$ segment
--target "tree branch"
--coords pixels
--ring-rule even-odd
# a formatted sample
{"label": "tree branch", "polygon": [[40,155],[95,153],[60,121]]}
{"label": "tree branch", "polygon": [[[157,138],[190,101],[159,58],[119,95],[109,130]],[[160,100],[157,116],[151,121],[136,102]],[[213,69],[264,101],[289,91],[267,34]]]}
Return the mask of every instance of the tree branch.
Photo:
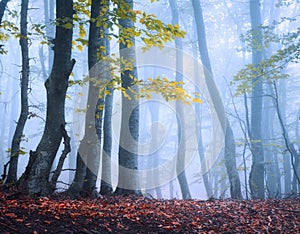
{"label": "tree branch", "polygon": [[[64,144],[65,146],[63,151],[62,152],[61,156],[60,156],[58,164],[55,170],[52,178],[50,184],[53,190],[54,189],[55,189],[58,178],[62,170],[65,159],[67,156],[70,151],[71,153],[71,149],[70,142],[71,138],[68,136],[67,131],[66,131],[64,126],[62,124],[61,127],[62,135],[64,139]],[[75,65],[75,62],[74,63]]]}

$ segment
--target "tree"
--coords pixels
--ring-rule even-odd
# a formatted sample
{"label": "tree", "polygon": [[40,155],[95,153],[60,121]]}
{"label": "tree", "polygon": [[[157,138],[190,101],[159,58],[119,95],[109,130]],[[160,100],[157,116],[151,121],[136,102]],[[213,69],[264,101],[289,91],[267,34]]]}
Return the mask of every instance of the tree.
{"label": "tree", "polygon": [[[177,155],[176,170],[179,183],[183,199],[190,199],[191,197],[186,177],[185,170],[183,170],[183,165],[185,165],[186,138],[185,120],[183,104],[181,100],[177,100],[176,103],[177,122],[178,130],[178,142],[177,146],[178,148]],[[175,38],[176,58],[176,82],[183,82],[183,77],[182,73],[183,69],[183,56],[182,52],[183,48],[182,38]],[[169,0],[171,8],[172,14],[172,23],[174,26],[179,24],[178,10],[177,7],[176,0]]]}
{"label": "tree", "polygon": [[[100,194],[104,195],[111,194],[113,190],[111,182],[111,162],[112,140],[112,127],[113,95],[114,91],[113,87],[106,87],[106,93],[104,103],[104,109],[103,132],[103,139],[102,162],[102,170],[100,190]],[[102,53],[103,53],[104,58],[110,56],[110,42],[108,38],[109,31],[106,27],[102,26],[102,30],[104,34],[103,40],[103,45],[105,49]],[[109,71],[105,70],[105,75],[107,80],[111,80],[111,75]],[[111,67],[108,61],[107,63],[107,67]],[[109,0],[106,6],[109,6]],[[98,139],[101,140],[101,134]]]}
{"label": "tree", "polygon": [[[107,88],[110,94],[105,95],[105,110],[104,114],[103,131],[103,143],[102,164],[102,172],[101,181],[100,194],[105,195],[111,194],[113,190],[112,188],[111,179],[111,162],[110,157],[111,159],[112,143],[112,124],[113,96],[113,92],[114,92],[113,88]],[[109,51],[106,52],[109,54]]]}
{"label": "tree", "polygon": [[[230,124],[226,116],[226,129],[224,125],[224,128],[226,132],[225,137],[225,164],[230,183],[230,190],[232,198],[240,199],[242,198],[241,191],[240,180],[237,172],[235,154],[235,145],[234,136]],[[212,70],[208,52],[206,38],[205,33],[205,29],[203,17],[202,10],[199,0],[194,0],[192,1],[197,29],[198,46],[201,59],[203,65],[207,71],[207,73],[212,74]],[[217,93],[217,94],[213,100],[215,106],[219,105],[223,106],[223,102],[219,95],[220,95],[214,80],[209,78],[213,76],[206,74],[206,78],[209,82],[208,86],[210,94]],[[221,113],[217,113],[219,118],[223,118]],[[216,107],[216,111],[220,110]]]}
{"label": "tree", "polygon": [[[54,28],[52,20],[53,22],[54,20],[54,0],[44,0],[44,18],[46,29],[46,36],[49,41],[53,40],[54,34]],[[51,69],[53,61],[53,51],[51,47],[51,45],[49,45],[48,48],[48,68],[47,72],[45,71],[46,74],[45,79],[50,74],[48,74]],[[41,49],[43,48],[42,46]]]}
{"label": "tree", "polygon": [[[171,40],[176,36],[183,36],[182,31],[169,25],[164,24],[152,15],[148,15],[138,10],[134,12],[127,1],[112,1],[113,8],[109,7],[109,1],[101,2],[103,11],[100,15],[94,14],[90,21],[102,33],[98,33],[97,46],[95,38],[90,35],[98,32],[90,30],[89,37],[89,41],[84,45],[88,45],[90,49],[89,57],[92,52],[98,50],[98,63],[95,69],[94,66],[90,66],[90,70],[94,70],[97,72],[97,66],[113,70],[109,64],[119,64],[119,60],[112,57],[105,59],[109,53],[109,37],[113,36],[117,38],[120,45],[121,69],[121,79],[115,74],[110,75],[105,72],[106,78],[104,82],[100,83],[93,78],[94,74],[90,79],[88,105],[86,116],[86,135],[80,145],[78,152],[75,178],[68,192],[71,195],[76,195],[82,186],[84,180],[86,185],[91,181],[95,182],[99,165],[94,158],[100,153],[95,153],[99,149],[93,149],[99,147],[99,141],[96,142],[95,132],[101,141],[103,128],[105,133],[102,164],[103,162],[103,175],[101,184],[103,193],[111,192],[111,185],[109,185],[110,170],[111,132],[111,111],[112,93],[113,89],[120,90],[124,96],[123,103],[125,106],[137,103],[136,97],[137,91],[131,92],[134,88],[126,88],[135,84],[137,79],[133,71],[125,67],[128,65],[136,70],[133,56],[132,47],[134,44],[134,36],[146,35],[142,38],[147,48],[155,45],[162,46],[165,41]],[[133,23],[139,18],[141,24],[146,27],[139,28],[128,26],[129,21]],[[126,127],[125,124],[122,132],[121,141],[127,142],[128,138],[125,132]],[[119,36],[113,32],[115,24],[120,30]],[[102,97],[98,100],[97,108],[95,107],[96,100],[91,98],[99,95]],[[95,114],[95,108],[97,109],[96,113],[97,121],[92,119]],[[103,104],[104,106],[104,125],[102,128],[103,114]],[[129,121],[131,121],[132,116],[138,113],[135,109]],[[84,6],[78,10],[85,10],[87,6]],[[152,30],[153,34],[148,34],[148,29]],[[85,192],[83,187],[84,194],[91,194],[90,191]],[[130,109],[124,107],[128,112],[130,115]],[[138,134],[138,127],[137,129],[134,134]],[[96,7],[92,7],[95,13]],[[85,170],[85,164],[89,167]],[[120,153],[121,156],[127,153]],[[90,181],[87,177],[93,178]],[[85,155],[90,155],[87,159]],[[136,150],[131,147],[130,150]],[[93,150],[94,153],[88,152]],[[113,82],[105,82],[110,80]],[[96,79],[98,74],[95,74]],[[104,190],[103,186],[106,186]]]}
{"label": "tree", "polygon": [[56,17],[57,21],[55,37],[54,52],[54,61],[50,76],[46,81],[45,84],[47,95],[47,108],[46,121],[43,135],[37,147],[36,151],[31,151],[29,161],[25,171],[18,182],[19,188],[30,195],[46,195],[52,193],[55,189],[55,185],[50,183],[49,179],[51,167],[56,155],[64,134],[65,126],[65,100],[69,77],[75,64],[75,60],[71,58],[72,39],[73,29],[73,0],[64,0],[66,1],[56,0]]}
{"label": "tree", "polygon": [[[268,25],[260,25],[258,15],[261,7],[257,1],[252,8],[253,23],[254,27],[241,37],[246,46],[246,49],[253,51],[252,64],[246,64],[244,68],[239,71],[233,80],[240,82],[237,87],[237,94],[242,94],[246,92],[252,92],[252,101],[251,105],[256,105],[252,103],[257,100],[258,104],[253,108],[257,108],[261,104],[260,100],[264,101],[263,107],[265,109],[272,105],[274,115],[268,116],[273,122],[272,124],[264,114],[265,121],[269,121],[267,124],[263,123],[263,128],[271,128],[275,133],[279,132],[284,136],[278,140],[283,158],[284,183],[284,189],[286,194],[291,192],[292,171],[294,174],[294,181],[297,182],[297,174],[295,168],[295,163],[297,159],[297,153],[291,141],[286,122],[286,90],[285,79],[290,75],[286,74],[288,65],[299,62],[300,54],[299,43],[300,33],[299,28],[293,29],[290,27],[286,33],[283,24],[292,26],[294,21],[298,23],[299,16],[294,16],[297,11],[297,4],[291,12],[293,17],[286,17],[286,14],[278,20],[272,17],[267,21],[272,22]],[[262,123],[257,124],[261,115],[260,113],[255,122],[251,120],[251,128],[248,134],[252,140],[250,143],[250,148],[252,155],[256,155],[259,161],[255,163],[254,168],[256,172],[250,173],[250,177],[249,182],[253,184],[253,189],[262,196],[264,192],[264,176],[266,179],[266,186],[267,191],[270,196],[280,196],[279,192],[283,190],[279,188],[280,184],[280,175],[274,175],[279,172],[280,167],[277,162],[279,154],[275,155],[275,164],[273,168],[269,163],[272,158],[267,150],[271,147],[266,148],[261,140],[256,140],[258,136],[252,137],[253,126],[257,127],[255,132],[261,135]],[[275,7],[288,6],[295,3],[282,1]],[[268,139],[272,139],[275,137],[269,135],[269,137],[264,130],[264,137]],[[276,92],[278,82],[280,85],[280,93]],[[258,180],[261,188],[256,185],[254,180]],[[277,142],[273,140],[272,145],[276,146]],[[247,99],[245,106],[248,114]],[[272,117],[276,114],[278,121]],[[252,117],[258,113],[251,113]],[[276,183],[274,180],[273,176],[276,176]],[[259,149],[263,154],[258,154]],[[248,127],[250,122],[247,118]],[[266,176],[262,175],[266,172]]]}
{"label": "tree", "polygon": [[102,12],[106,12],[102,9],[108,9],[108,1],[93,0],[91,4],[91,9],[90,24],[88,44],[88,55],[89,77],[89,86],[85,120],[85,131],[84,136],[79,146],[77,156],[76,174],[73,182],[67,193],[72,196],[77,196],[80,191],[86,196],[97,196],[96,188],[96,181],[99,167],[100,157],[100,142],[102,131],[102,117],[103,113],[102,108],[98,108],[98,106],[103,105],[103,98],[98,99],[99,95],[99,80],[104,77],[100,77],[99,70],[95,67],[99,60],[100,47],[105,45],[104,36],[101,32],[101,28],[103,31],[103,24],[101,24],[104,18],[100,18]]}
{"label": "tree", "polygon": [[7,4],[9,1],[10,0],[1,0],[0,5],[0,25],[1,25],[4,14]]}
{"label": "tree", "polygon": [[7,184],[12,183],[17,181],[17,177],[18,163],[19,156],[24,151],[21,151],[20,146],[22,140],[23,132],[27,119],[29,110],[28,103],[28,95],[29,73],[29,57],[28,46],[27,23],[28,0],[22,0],[21,7],[21,15],[20,30],[21,28],[20,37],[20,42],[22,57],[22,61],[21,84],[21,111],[13,137],[11,147],[11,152],[9,169],[7,178],[6,182]]}
{"label": "tree", "polygon": [[[126,97],[122,94],[122,104],[121,127],[119,147],[119,173],[118,186],[116,190],[116,194],[140,194],[139,187],[139,179],[137,175],[138,165],[138,150],[139,120],[139,102],[133,95],[130,97]],[[126,62],[130,62],[132,69],[121,68],[121,72],[122,88],[128,92],[128,87],[138,93],[138,88],[134,84],[134,79],[137,79],[136,57],[135,52],[135,37],[130,37],[125,41],[119,43],[120,58]],[[134,28],[134,23],[130,16],[119,20],[120,26],[120,35],[124,34],[124,30]],[[127,11],[133,9],[133,0],[126,0],[124,1],[127,5]],[[129,169],[132,174],[128,173],[126,169]],[[124,67],[124,64],[120,65]]]}
{"label": "tree", "polygon": [[[252,80],[251,114],[250,139],[251,141],[252,163],[249,181],[252,198],[256,199],[260,198],[260,199],[264,198],[264,155],[262,141],[262,103],[263,89],[262,76],[258,74],[254,70],[253,74],[254,78]],[[252,48],[252,64],[255,66],[262,62],[262,31],[260,27],[261,23],[260,6],[259,0],[250,1],[250,10],[251,26],[253,34],[253,39],[257,46]]]}

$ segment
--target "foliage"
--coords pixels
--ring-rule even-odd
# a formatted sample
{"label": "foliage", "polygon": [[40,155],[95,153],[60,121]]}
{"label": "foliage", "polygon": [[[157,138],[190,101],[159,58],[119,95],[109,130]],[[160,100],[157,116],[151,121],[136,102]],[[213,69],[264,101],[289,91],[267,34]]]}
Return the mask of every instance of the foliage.
{"label": "foliage", "polygon": [[[84,46],[88,45],[86,27],[90,21],[96,23],[97,27],[101,27],[110,29],[110,32],[108,36],[109,39],[116,38],[117,42],[127,43],[129,47],[133,46],[131,39],[133,37],[141,37],[145,44],[145,48],[149,48],[153,46],[163,47],[164,43],[173,40],[177,37],[184,37],[185,33],[184,31],[180,29],[178,25],[166,24],[156,18],[156,16],[152,14],[147,14],[139,10],[131,10],[129,5],[124,0],[112,0],[112,7],[102,6],[100,14],[97,18],[90,19],[90,13],[89,8],[91,4],[91,0],[79,0],[74,3],[75,14],[74,15],[74,24],[73,26],[79,29],[79,33],[78,38],[75,39],[73,43],[79,50],[82,50]],[[130,19],[137,25],[132,28],[125,28],[120,25],[119,20],[122,19]],[[63,22],[60,24],[64,27],[69,27],[71,26],[70,22]],[[100,30],[101,37],[104,37],[104,31]],[[104,48],[99,48],[99,51],[103,51]],[[120,35],[116,29],[118,27]]]}
{"label": "foliage", "polygon": [[[88,34],[87,29],[90,21],[95,22],[98,27],[102,27],[100,34],[101,37],[108,36],[109,39],[115,38],[117,43],[126,43],[128,47],[133,46],[132,37],[139,37],[143,40],[145,50],[155,46],[162,48],[166,42],[174,40],[177,37],[184,37],[185,33],[178,25],[165,24],[161,20],[157,19],[155,15],[146,13],[139,10],[131,10],[129,5],[125,1],[117,0],[112,0],[112,7],[102,6],[100,15],[96,18],[90,20],[90,12],[91,0],[78,0],[74,2],[74,20],[69,18],[57,19],[51,23],[67,28],[76,28],[78,33],[72,42],[73,48],[82,51],[84,47],[88,46]],[[187,103],[186,98],[196,102],[202,102],[197,98],[192,98],[181,86],[183,85],[174,81],[170,81],[166,78],[161,79],[158,77],[157,81],[135,82],[132,83],[142,86],[141,94],[133,94],[137,98],[143,97],[150,98],[151,92],[160,93],[168,100],[181,100]],[[56,42],[51,38],[46,38],[46,26],[40,22],[31,24],[31,31],[27,35],[33,39],[40,40],[41,44],[52,46]],[[20,37],[19,28],[11,21],[3,21],[0,33],[0,40],[3,42],[7,41],[11,36]],[[111,75],[115,78],[107,85],[121,91],[125,97],[131,98],[121,85],[120,72],[115,72]],[[124,28],[119,24],[120,19],[130,19],[135,23],[135,27],[129,28]],[[98,49],[99,59],[106,59],[103,55],[105,51],[105,47],[101,45]],[[109,62],[115,64],[114,69],[120,65],[120,59],[112,56]],[[9,10],[8,15],[18,21],[18,12],[14,10]],[[87,78],[82,81],[70,81],[68,85],[73,85],[77,84],[81,85],[89,80]],[[104,35],[103,27],[111,31],[108,35]],[[2,46],[0,53],[7,53]],[[106,92],[105,85],[100,89]],[[128,61],[126,71],[129,65]],[[115,29],[118,28],[119,32]]]}
{"label": "foliage", "polygon": [[6,54],[7,52],[4,47],[5,43],[8,41],[12,34],[13,35],[17,38],[20,34],[19,29],[16,25],[16,21],[18,17],[18,12],[14,10],[7,9],[7,13],[11,20],[3,20],[1,25],[0,26],[0,40],[1,44],[0,49],[0,54]]}
{"label": "foliage", "polygon": [[[111,95],[109,90],[113,89],[121,92],[124,96],[130,100],[133,98],[138,99],[146,98],[147,99],[152,99],[152,94],[159,94],[167,101],[173,101],[180,100],[185,104],[189,104],[193,102],[198,103],[202,103],[199,93],[193,94],[184,89],[184,81],[176,82],[178,81],[173,81],[165,77],[158,76],[156,77],[150,77],[146,80],[142,80],[132,76],[133,75],[129,75],[132,80],[130,87],[124,88],[122,85],[121,74],[133,69],[133,62],[124,58],[116,58],[114,54],[109,58],[102,58],[103,69],[109,69],[111,80],[100,79],[97,77],[86,77],[81,81],[69,81],[69,84],[73,85],[77,84],[82,86],[86,83],[90,82],[95,86],[99,87],[99,98],[103,98],[103,96],[107,95]],[[105,73],[102,69],[100,73],[104,74]],[[78,112],[85,111],[83,110],[78,110]],[[98,108],[102,109],[103,105]],[[136,87],[138,90],[137,92]]]}
{"label": "foliage", "polygon": [[254,84],[253,80],[259,77],[261,77],[268,82],[279,79],[286,78],[289,76],[282,71],[291,63],[298,63],[300,59],[300,30],[299,26],[295,31],[280,34],[276,33],[280,27],[283,23],[290,22],[299,21],[299,17],[295,17],[291,18],[283,18],[279,21],[275,21],[269,26],[261,26],[260,28],[263,34],[262,41],[263,47],[261,48],[258,46],[259,44],[256,40],[257,31],[253,30],[250,30],[245,34],[241,36],[241,40],[245,43],[245,49],[249,51],[253,49],[258,50],[263,50],[272,46],[273,45],[280,48],[274,53],[268,57],[263,60],[259,65],[248,64],[235,75],[232,84],[237,84],[237,88],[236,95],[241,95],[245,92],[250,92]]}

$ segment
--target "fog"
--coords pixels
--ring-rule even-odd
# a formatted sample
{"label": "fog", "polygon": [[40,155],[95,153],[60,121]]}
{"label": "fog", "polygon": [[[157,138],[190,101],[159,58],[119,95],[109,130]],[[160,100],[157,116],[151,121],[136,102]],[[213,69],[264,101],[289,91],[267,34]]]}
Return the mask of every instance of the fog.
{"label": "fog", "polygon": [[[240,82],[233,79],[240,70],[252,62],[252,52],[248,41],[243,40],[251,28],[249,1],[209,0],[201,1],[208,51],[212,73],[208,76],[215,81],[217,88],[212,94],[205,85],[211,86],[204,81],[207,69],[200,58],[198,41],[192,1],[177,1],[179,16],[179,27],[187,33],[182,40],[182,52],[184,59],[183,79],[184,83],[183,87],[189,95],[193,96],[198,92],[203,103],[192,102],[182,106],[184,120],[176,110],[176,101],[167,101],[158,94],[151,93],[151,98],[141,98],[139,105],[140,110],[139,121],[138,157],[140,188],[143,193],[153,197],[158,197],[157,189],[161,190],[162,198],[183,198],[175,169],[177,154],[184,140],[185,148],[185,162],[183,166],[192,198],[202,199],[230,197],[230,183],[226,169],[224,156],[225,152],[225,127],[221,124],[228,119],[234,135],[236,167],[241,184],[242,198],[250,198],[249,179],[253,161],[250,134],[251,105],[252,95],[251,91],[244,93],[238,93]],[[280,121],[276,113],[280,112],[290,142],[296,150],[300,151],[299,121],[300,117],[300,80],[299,49],[294,62],[282,61],[280,72],[289,76],[285,78],[267,78],[263,79],[262,106],[262,143],[264,155],[265,187],[265,197],[283,197],[300,192],[299,182],[294,174],[300,174],[300,164],[293,168],[292,164],[296,159],[291,160]],[[22,175],[28,162],[30,150],[35,150],[43,133],[46,116],[46,92],[44,84],[51,71],[53,51],[47,44],[40,43],[45,39],[32,29],[33,24],[45,25],[44,3],[49,1],[30,0],[28,12],[28,31],[32,33],[29,40],[30,73],[29,94],[29,114],[21,144],[22,153],[19,158],[18,177]],[[20,93],[21,52],[18,39],[12,35],[7,41],[2,41],[3,47],[8,52],[0,56],[0,120],[0,175],[4,174],[4,166],[9,161],[12,138],[21,108]],[[298,1],[266,0],[260,1],[262,26],[265,45],[263,59],[266,60],[278,50],[288,48],[290,42],[299,47],[299,19],[300,5]],[[71,153],[67,156],[57,187],[57,191],[64,191],[72,182],[75,174],[77,149],[84,133],[84,114],[77,111],[85,106],[88,93],[87,86],[69,85],[67,93],[65,110],[66,128],[71,138]],[[166,49],[151,55],[150,65],[145,63],[147,54],[138,57],[138,80],[145,81],[159,77],[166,78],[170,81],[176,81],[176,60],[170,65],[163,65],[166,50],[175,50],[175,41],[165,43]],[[121,116],[121,92],[115,89],[112,113],[113,142],[111,160],[113,189],[118,185],[118,151],[120,142]],[[172,24],[172,14],[169,1],[138,1],[134,3],[134,9],[144,11],[148,14],[154,14],[159,19],[167,24]],[[75,45],[71,55],[76,61],[70,80],[81,80],[88,75],[88,50],[85,46],[81,51]],[[3,19],[14,23],[19,27],[20,16],[14,17],[7,10]],[[20,1],[11,0],[8,4],[9,11],[20,12]],[[114,36],[110,42],[111,54],[118,54],[119,46]],[[151,186],[151,174],[158,172],[154,168],[159,168],[159,182],[154,182],[155,186]],[[144,46],[142,38],[136,38],[136,50]],[[212,100],[220,94],[223,103],[218,106]],[[177,133],[184,133],[179,124],[184,122],[186,129],[184,138]],[[75,26],[73,39],[79,38],[79,28]],[[289,33],[296,33],[291,39],[279,39]],[[97,189],[100,190],[101,168],[98,174]],[[62,142],[53,169],[64,146]],[[46,27],[54,31],[54,26],[46,21]],[[220,110],[224,115],[221,120],[216,117]],[[271,188],[273,184],[277,184],[277,188]],[[87,32],[89,25],[84,25]],[[266,28],[274,24],[274,28]]]}

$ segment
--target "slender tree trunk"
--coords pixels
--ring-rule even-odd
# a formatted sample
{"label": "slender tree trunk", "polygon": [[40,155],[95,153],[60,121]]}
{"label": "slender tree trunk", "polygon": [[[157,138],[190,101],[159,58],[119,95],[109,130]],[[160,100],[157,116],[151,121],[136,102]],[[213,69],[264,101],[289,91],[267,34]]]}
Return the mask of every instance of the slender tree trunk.
{"label": "slender tree trunk", "polygon": [[[299,124],[300,108],[297,113],[297,117],[295,123],[295,127],[296,131],[295,132],[298,151],[297,152],[297,157],[295,159],[295,164],[297,173],[300,177],[300,139],[299,128]],[[298,193],[299,195],[300,191],[300,182],[299,184],[296,177],[294,174],[292,185],[293,192],[297,194]]]}
{"label": "slender tree trunk", "polygon": [[[178,145],[177,143],[178,148],[177,155],[176,170],[179,183],[181,190],[183,200],[184,199],[190,199],[191,197],[186,177],[184,165],[185,165],[186,140],[186,134],[184,110],[183,106],[184,104],[180,101],[176,101],[176,112],[178,115],[177,119],[178,133]],[[183,47],[182,43],[182,39],[176,37],[175,41],[176,53],[176,81],[179,82],[183,81],[183,75],[182,77],[183,69],[183,56],[182,51]],[[177,10],[176,0],[169,0],[171,8],[172,14],[172,25],[179,24],[178,9]]]}
{"label": "slender tree trunk", "polygon": [[[52,22],[54,19],[54,0],[44,0],[44,19],[46,27],[46,36],[48,40],[52,40],[54,37],[54,29],[53,22]],[[48,65],[47,76],[49,75],[49,71],[51,70],[53,62],[53,52],[52,45],[49,45],[48,48]],[[46,80],[46,75],[45,78]]]}
{"label": "slender tree trunk", "polygon": [[102,108],[103,102],[103,98],[98,99],[99,95],[99,82],[102,71],[97,68],[101,68],[97,62],[99,61],[98,57],[100,53],[100,47],[103,43],[100,33],[100,26],[97,25],[97,18],[100,14],[102,5],[102,0],[93,0],[91,7],[91,17],[89,34],[88,55],[89,76],[90,76],[87,105],[87,109],[85,119],[85,131],[84,136],[80,144],[78,149],[76,171],[74,180],[67,193],[72,196],[78,196],[80,191],[82,196],[98,196],[96,189],[96,181],[100,164],[100,141],[102,133],[102,117],[103,113]]}
{"label": "slender tree trunk", "polygon": [[[235,145],[234,136],[231,134],[232,130],[228,119],[226,116],[226,127],[225,132],[226,130],[225,139],[225,149],[227,149],[227,154],[225,151],[225,160],[227,161],[226,166],[227,172],[231,171],[230,175],[228,174],[229,179],[231,188],[230,189],[232,198],[242,198],[241,191],[240,181],[236,167],[236,158],[235,160],[236,155],[234,154],[235,150]],[[201,5],[199,0],[192,0],[197,30],[198,44],[201,60],[204,67],[212,76],[212,70],[207,46],[205,29],[204,22]],[[211,94],[215,93],[219,93],[215,83],[214,79],[209,79],[210,85],[208,83],[208,89]],[[218,112],[218,108],[216,108],[217,113],[220,119],[222,114]],[[213,101],[216,106],[218,105],[216,98],[214,98]],[[222,107],[224,105],[221,99],[217,101],[221,103]],[[210,77],[206,77],[207,80]]]}
{"label": "slender tree trunk", "polygon": [[10,0],[2,0],[0,3],[0,26],[2,23],[2,21],[4,14],[7,4],[9,1]]}
{"label": "slender tree trunk", "polygon": [[[111,175],[111,162],[112,140],[112,121],[113,99],[113,95],[114,91],[113,87],[106,87],[106,91],[108,91],[108,95],[105,95],[104,106],[104,112],[103,133],[103,137],[102,164],[102,169],[100,193],[104,195],[112,194],[112,190],[113,190],[112,186]],[[105,48],[105,53],[104,51],[102,55],[106,57],[110,55],[110,42],[108,39],[108,35],[109,31],[106,27],[102,27],[104,34],[102,46]],[[111,75],[109,69],[105,71],[106,77],[109,80],[111,80]],[[109,1],[106,1],[107,8],[109,5]],[[111,64],[107,63],[107,67],[109,68]]]}
{"label": "slender tree trunk", "polygon": [[[289,159],[289,155],[287,151],[284,151],[283,156],[283,165],[284,177],[284,189],[283,189],[285,196],[289,196],[291,192],[291,180],[292,182],[291,162]],[[280,93],[277,100],[279,103],[281,116],[283,123],[284,126],[286,126],[286,111],[287,99],[286,84],[286,80],[281,80],[279,85]],[[270,86],[270,90],[271,90],[273,95],[275,95],[274,92],[274,87]],[[273,102],[276,108],[276,102],[275,104],[273,99]],[[279,110],[276,110],[277,114]]]}
{"label": "slender tree trunk", "polygon": [[20,146],[25,125],[27,120],[29,108],[28,105],[28,94],[29,72],[29,54],[28,49],[27,26],[27,20],[28,4],[28,0],[22,0],[21,7],[21,20],[20,24],[21,32],[20,43],[22,55],[22,61],[21,84],[21,110],[17,125],[13,136],[11,148],[11,153],[10,164],[7,178],[6,183],[17,182],[18,161],[20,153]]}
{"label": "slender tree trunk", "polygon": [[[276,81],[273,81],[274,91],[274,104],[276,108],[278,118],[281,129],[286,150],[285,151],[289,154],[287,158],[283,159],[285,160],[289,160],[292,167],[288,170],[292,170],[294,178],[298,181],[298,184],[300,184],[300,176],[297,170],[299,159],[298,158],[299,156],[294,146],[295,145],[291,143],[289,135],[284,122],[284,117],[282,116],[280,107],[278,99],[279,99],[278,89],[276,83]],[[289,187],[291,190],[291,183],[292,181],[290,177],[289,183],[290,183]]]}
{"label": "slender tree trunk", "polygon": [[[230,190],[231,198],[236,199],[242,199],[241,188],[239,177],[236,167],[236,161],[235,154],[236,156],[235,144],[226,144],[225,142],[225,163],[226,169],[230,184]],[[225,138],[226,138],[228,142],[235,142],[234,137],[234,135],[229,123],[227,121],[227,125]]]}
{"label": "slender tree trunk", "polygon": [[[158,103],[153,102],[155,103],[150,103],[149,108],[150,113],[151,117],[151,123],[158,123],[159,121],[159,108],[157,104]],[[149,173],[150,178],[149,179],[154,182],[155,185],[157,185],[157,187],[155,187],[156,197],[157,199],[162,198],[162,192],[159,186],[159,173],[157,174],[155,174],[152,170],[151,173]],[[151,141],[150,149],[158,149],[158,143],[159,145],[158,138],[153,134],[157,132],[158,132],[157,125],[155,125],[154,129],[151,129]],[[154,168],[158,167],[160,162],[159,156],[157,153],[153,153],[156,155],[150,156],[151,163],[151,167]],[[154,138],[153,140],[152,138],[153,136]],[[152,76],[155,77],[155,76],[156,75]]]}
{"label": "slender tree trunk", "polygon": [[[264,155],[262,143],[262,100],[263,90],[262,77],[258,76],[255,74],[257,77],[253,79],[252,83],[253,85],[251,103],[251,125],[250,134],[252,153],[252,163],[249,181],[252,198],[257,199],[259,198],[262,199],[264,198]],[[260,4],[259,0],[251,0],[250,3],[250,9],[251,25],[253,32],[253,39],[258,46],[256,48],[252,48],[252,63],[257,66],[262,60],[262,34],[260,26],[261,25]]]}
{"label": "slender tree trunk", "polygon": [[[54,61],[51,73],[45,84],[47,95],[47,107],[46,122],[44,132],[40,142],[35,152],[31,151],[29,161],[25,171],[19,181],[19,188],[30,195],[47,195],[52,193],[55,189],[50,186],[49,179],[50,170],[61,142],[63,134],[62,130],[65,125],[65,98],[68,85],[69,76],[75,64],[75,59],[71,60],[72,36],[73,28],[64,27],[64,25],[57,25],[54,49]],[[57,0],[56,5],[56,16],[58,19],[65,18],[72,20],[73,16],[73,0],[64,0],[66,1]]]}
{"label": "slender tree trunk", "polygon": [[[202,104],[196,103],[195,104],[195,111],[197,116],[198,122],[197,120],[199,132],[198,135],[198,152],[200,161],[200,165],[205,160],[204,155],[203,140],[201,128],[202,124],[202,114],[200,106]],[[208,199],[209,198],[213,197],[212,192],[212,188],[210,180],[210,171],[207,171],[207,172],[203,174],[203,179],[204,185]],[[199,68],[198,61],[194,61],[195,72],[195,77],[198,77],[199,72],[200,72]],[[197,48],[196,44],[193,43],[193,54],[194,58],[198,57]],[[197,37],[197,29],[195,24],[195,20],[193,20],[194,36]],[[196,85],[196,89],[195,92],[200,94],[200,90],[199,90]],[[198,78],[195,82],[198,83],[200,82]]]}
{"label": "slender tree trunk", "polygon": [[107,88],[107,90],[111,93],[105,96],[105,106],[104,121],[103,130],[104,138],[103,143],[102,164],[102,172],[101,181],[100,194],[105,195],[111,194],[113,190],[112,186],[111,175],[111,162],[112,140],[112,121],[113,99],[113,92],[114,92],[113,88]]}
{"label": "slender tree trunk", "polygon": [[[92,142],[94,143],[87,148],[89,148],[87,158],[87,169],[85,178],[83,186],[83,192],[87,194],[91,194],[96,195],[96,181],[100,165],[101,139],[102,138],[104,95],[100,98],[95,100],[91,100],[99,96],[99,85],[90,80],[89,89],[88,109],[86,121],[89,125],[86,125],[85,133],[87,138],[87,142]],[[98,79],[106,79],[107,73],[105,75],[101,65],[101,74],[93,74],[94,69],[99,73],[98,69],[95,69],[95,65],[103,58],[99,58],[107,55],[101,51],[100,47],[102,46],[106,49],[108,42],[107,36],[104,32],[105,28],[103,24],[98,26],[97,21],[93,22],[91,20],[90,26],[89,37],[88,56],[88,60],[90,73],[90,77],[92,80],[95,76]],[[91,7],[91,19],[96,19],[103,13],[102,9],[109,7],[109,1],[93,0]]]}
{"label": "slender tree trunk", "polygon": [[[76,157],[76,168],[75,175],[73,181],[71,185],[66,192],[68,196],[72,197],[73,198],[78,197],[80,192],[82,189],[84,181],[84,179],[86,175],[86,163],[82,157],[79,152],[83,152],[83,149],[82,151],[79,145],[78,151]],[[80,145],[82,145],[81,142]]]}
{"label": "slender tree trunk", "polygon": [[[122,94],[122,104],[121,127],[119,147],[119,174],[118,185],[116,191],[117,194],[141,194],[138,175],[138,148],[139,126],[139,101],[135,99],[135,98],[128,89],[129,86],[137,92],[138,92],[138,88],[133,84],[133,80],[131,77],[137,78],[135,47],[135,37],[128,38],[134,44],[129,49],[127,42],[119,44],[120,56],[123,59],[127,62],[131,62],[133,69],[131,70],[125,70],[121,68],[122,72],[121,76],[122,82],[122,86],[127,94],[131,96],[130,100]],[[120,31],[120,35],[122,38],[122,28],[130,28],[134,27],[134,22],[129,18],[120,19],[119,22],[121,26]],[[133,9],[133,0],[125,0],[124,3],[128,4],[129,8]],[[125,66],[121,64],[122,67]]]}
{"label": "slender tree trunk", "polygon": [[276,138],[273,131],[274,127],[274,115],[276,115],[275,108],[274,110],[272,99],[266,97],[264,98],[263,121],[263,125],[265,129],[263,133],[265,155],[265,159],[266,187],[268,194],[268,198],[279,198],[281,193],[280,188],[281,187],[278,161],[276,153],[276,150],[273,145],[271,140]]}

